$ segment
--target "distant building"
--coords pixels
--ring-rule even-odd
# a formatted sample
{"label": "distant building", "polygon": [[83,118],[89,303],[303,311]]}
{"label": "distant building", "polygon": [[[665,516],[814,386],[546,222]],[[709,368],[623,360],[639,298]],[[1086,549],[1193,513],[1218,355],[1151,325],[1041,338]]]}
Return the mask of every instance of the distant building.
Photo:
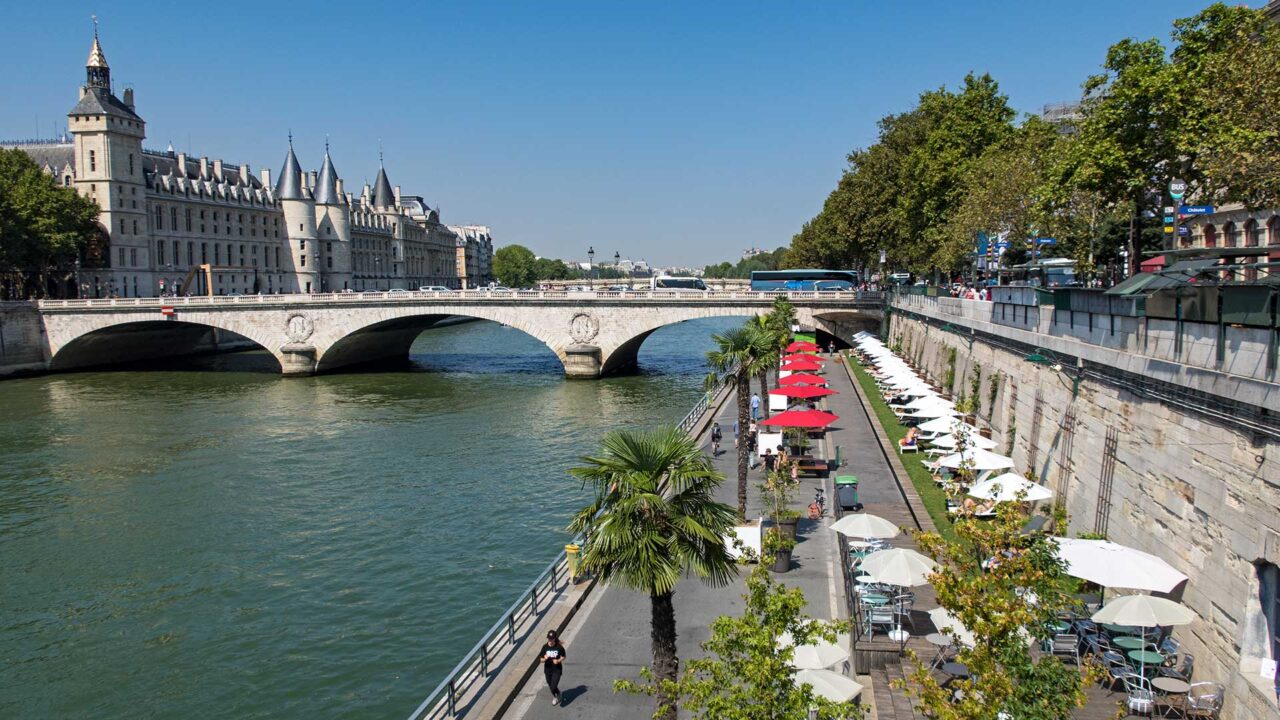
{"label": "distant building", "polygon": [[[108,252],[100,267],[82,267],[78,281],[82,295],[139,297],[163,294],[296,293],[409,288],[425,285],[460,286],[455,261],[457,238],[418,196],[403,196],[380,167],[373,187],[365,186],[358,197],[346,192],[327,148],[319,171],[303,171],[290,143],[280,176],[274,186],[269,169],[255,175],[247,165],[144,148],[145,120],[137,113],[133,88],[125,89],[120,99],[114,94],[109,67],[96,31],[77,103],[68,114],[69,137],[1,144],[22,149],[60,183],[97,202]],[[476,245],[476,268],[489,267],[490,243]]]}
{"label": "distant building", "polygon": [[457,273],[461,283],[461,287],[465,289],[485,286],[493,282],[491,262],[493,251],[492,233],[488,226],[474,225],[448,227],[456,237],[456,255]]}
{"label": "distant building", "polygon": [[744,251],[741,256],[743,260],[763,254],[767,254],[768,251],[762,249],[756,248],[751,248]]}

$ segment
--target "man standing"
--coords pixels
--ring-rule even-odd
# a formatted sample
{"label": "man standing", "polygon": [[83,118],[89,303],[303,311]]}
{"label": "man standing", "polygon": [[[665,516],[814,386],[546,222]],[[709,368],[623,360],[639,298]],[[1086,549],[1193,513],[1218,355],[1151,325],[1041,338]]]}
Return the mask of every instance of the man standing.
{"label": "man standing", "polygon": [[760,420],[760,398],[758,394],[753,393],[750,400],[751,418],[754,422]]}
{"label": "man standing", "polygon": [[559,682],[562,674],[562,664],[567,655],[564,645],[559,641],[557,632],[552,630],[547,633],[547,641],[542,649],[541,656],[545,678],[552,695],[552,705],[558,705],[560,698]]}

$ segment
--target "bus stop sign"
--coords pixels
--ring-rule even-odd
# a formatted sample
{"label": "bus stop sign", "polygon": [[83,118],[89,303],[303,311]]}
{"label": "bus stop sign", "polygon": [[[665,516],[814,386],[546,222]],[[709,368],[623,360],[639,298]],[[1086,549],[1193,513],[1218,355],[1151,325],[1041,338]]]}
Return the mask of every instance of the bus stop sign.
{"label": "bus stop sign", "polygon": [[1181,199],[1185,194],[1187,188],[1187,184],[1183,179],[1175,178],[1170,181],[1169,188],[1168,187],[1170,196],[1174,199]]}

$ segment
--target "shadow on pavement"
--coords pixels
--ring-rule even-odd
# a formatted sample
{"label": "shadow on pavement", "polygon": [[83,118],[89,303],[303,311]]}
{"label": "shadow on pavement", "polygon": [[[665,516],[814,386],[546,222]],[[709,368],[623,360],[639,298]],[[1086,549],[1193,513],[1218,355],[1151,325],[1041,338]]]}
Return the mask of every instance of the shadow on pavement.
{"label": "shadow on pavement", "polygon": [[566,689],[561,691],[560,702],[561,707],[568,706],[578,697],[586,693],[589,688],[584,685],[580,685],[573,688]]}

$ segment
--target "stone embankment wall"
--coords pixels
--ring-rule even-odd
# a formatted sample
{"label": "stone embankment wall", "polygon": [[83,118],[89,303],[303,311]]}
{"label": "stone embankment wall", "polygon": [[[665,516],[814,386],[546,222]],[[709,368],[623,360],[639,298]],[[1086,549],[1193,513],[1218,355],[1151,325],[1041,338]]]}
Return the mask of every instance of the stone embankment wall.
{"label": "stone embankment wall", "polygon": [[0,377],[43,372],[47,366],[43,345],[43,328],[41,318],[38,312],[31,304],[23,302],[0,303]]}
{"label": "stone embankment wall", "polygon": [[[994,304],[956,301],[926,308],[905,298],[891,317],[887,342],[957,398],[976,398],[978,424],[991,427],[998,451],[1012,456],[1019,472],[1030,469],[1063,500],[1070,517],[1069,534],[1102,533],[1114,541],[1158,555],[1191,578],[1174,596],[1198,612],[1199,621],[1174,633],[1196,660],[1194,680],[1219,681],[1228,687],[1224,719],[1255,720],[1278,717],[1275,691],[1259,674],[1260,659],[1271,658],[1266,621],[1261,610],[1259,569],[1280,562],[1280,447],[1274,417],[1280,409],[1280,385],[1254,379],[1256,357],[1241,365],[1242,375],[1178,365],[1129,350],[1109,357],[1079,338],[1034,336],[1037,308],[1031,308],[1032,322],[1006,328],[990,322]],[[1035,347],[1050,347],[1071,357],[1056,368],[1025,359]],[[1077,392],[1075,358],[1087,358]],[[1248,427],[1260,417],[1264,427]]]}

